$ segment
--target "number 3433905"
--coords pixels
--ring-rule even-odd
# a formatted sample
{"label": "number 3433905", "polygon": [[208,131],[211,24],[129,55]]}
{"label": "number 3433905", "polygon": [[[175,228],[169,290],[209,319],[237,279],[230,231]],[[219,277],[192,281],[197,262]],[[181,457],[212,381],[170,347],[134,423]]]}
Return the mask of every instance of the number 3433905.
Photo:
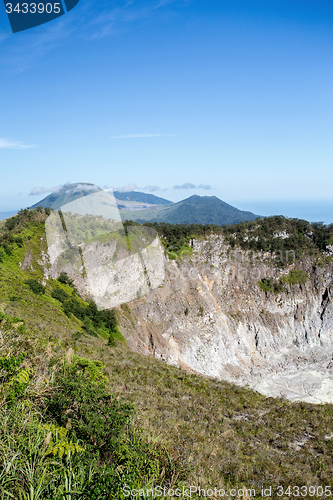
{"label": "number 3433905", "polygon": [[49,13],[49,14],[53,13],[57,14],[61,12],[61,6],[60,2],[56,3],[45,3],[47,4],[41,3],[19,3],[15,4],[9,3],[6,4],[6,10],[7,14],[16,13],[20,13],[24,14],[31,13],[29,14],[41,13],[39,14],[45,13]]}

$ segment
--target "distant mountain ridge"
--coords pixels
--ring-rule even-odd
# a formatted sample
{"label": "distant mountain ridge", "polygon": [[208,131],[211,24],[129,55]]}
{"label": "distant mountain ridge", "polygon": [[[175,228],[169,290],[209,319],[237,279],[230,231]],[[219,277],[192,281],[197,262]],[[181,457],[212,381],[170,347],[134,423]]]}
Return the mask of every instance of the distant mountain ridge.
{"label": "distant mountain ridge", "polygon": [[169,205],[173,204],[173,202],[157,196],[150,194],[139,192],[134,191],[126,192],[114,191],[113,194],[117,200],[124,201],[130,201],[150,204],[165,205]]}
{"label": "distant mountain ridge", "polygon": [[[123,202],[118,204],[119,212],[122,220],[134,220],[141,223],[148,222],[164,222],[172,224],[214,224],[218,225],[233,224],[249,220],[254,220],[260,216],[248,211],[243,211],[236,208],[221,200],[215,196],[204,196],[194,195],[182,201],[175,203],[160,197],[150,194],[133,191],[129,192],[124,192],[114,191],[115,200],[137,203],[141,203],[149,205],[133,212],[129,210]],[[58,191],[52,193],[34,205],[33,208],[40,206],[44,208],[48,207],[55,210],[59,209],[64,205],[95,192],[104,191],[94,185],[86,183],[78,183],[74,184],[66,184]]]}

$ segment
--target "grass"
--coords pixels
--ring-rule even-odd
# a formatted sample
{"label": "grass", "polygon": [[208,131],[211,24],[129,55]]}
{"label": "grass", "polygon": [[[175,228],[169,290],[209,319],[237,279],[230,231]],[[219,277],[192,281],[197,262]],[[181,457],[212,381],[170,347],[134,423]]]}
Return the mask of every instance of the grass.
{"label": "grass", "polygon": [[[158,360],[130,352],[126,346],[119,346],[112,351],[96,350],[96,354],[106,367],[110,382],[109,386],[111,391],[134,403],[137,409],[137,422],[146,430],[147,434],[155,437],[182,456],[192,468],[188,478],[189,484],[199,484],[204,487],[215,485],[252,485],[256,488],[266,485],[292,484],[307,485],[329,484],[333,468],[332,454],[333,440],[326,437],[333,435],[333,405],[314,405],[303,403],[295,403],[263,396],[259,393],[223,382],[189,374],[181,369],[169,366]],[[78,348],[88,352],[92,347],[81,344]]]}
{"label": "grass", "polygon": [[0,499],[61,500],[95,500],[124,498],[121,487],[126,483],[132,488],[139,488],[150,484],[155,480],[164,485],[171,486],[182,479],[181,463],[176,461],[162,444],[148,440],[142,429],[132,421],[133,405],[107,391],[105,387],[107,380],[102,363],[74,355],[70,350],[66,353],[61,346],[52,345],[46,350],[41,342],[34,338],[21,322],[2,313],[0,317],[0,331],[3,342],[0,348]]}

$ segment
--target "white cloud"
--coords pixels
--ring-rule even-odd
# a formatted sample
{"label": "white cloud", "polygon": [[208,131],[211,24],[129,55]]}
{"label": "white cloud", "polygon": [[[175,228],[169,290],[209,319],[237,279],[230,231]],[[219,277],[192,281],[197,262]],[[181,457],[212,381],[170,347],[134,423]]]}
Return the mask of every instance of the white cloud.
{"label": "white cloud", "polygon": [[73,184],[67,181],[67,183],[53,187],[48,188],[37,186],[32,188],[31,192],[29,194],[30,196],[34,196],[53,192],[61,190],[66,190],[67,193],[71,192],[75,193],[83,190],[86,192],[93,192],[100,191],[99,187],[93,184],[85,183],[81,183]]}
{"label": "white cloud", "polygon": [[161,134],[157,133],[153,134],[149,133],[145,133],[141,134],[132,134],[113,136],[112,139],[125,139],[140,138],[144,138],[163,137],[172,137],[175,135],[171,134]]}
{"label": "white cloud", "polygon": [[212,186],[203,184],[201,184],[197,186],[193,184],[188,182],[181,185],[175,185],[174,184],[173,189],[203,189],[207,190],[212,189]]}
{"label": "white cloud", "polygon": [[104,190],[112,192],[114,191],[123,192],[130,192],[136,190],[142,192],[153,192],[151,193],[158,191],[165,191],[168,189],[163,189],[156,185],[148,185],[141,187],[140,187],[133,183],[129,183],[129,184],[124,186],[118,187],[113,187],[109,188],[108,186],[104,186]]}
{"label": "white cloud", "polygon": [[39,195],[56,191],[60,189],[61,187],[62,186],[58,186],[50,188],[41,187],[39,186],[34,186],[29,194],[31,196],[35,196]]}
{"label": "white cloud", "polygon": [[143,191],[147,191],[152,192],[161,191],[161,188],[159,186],[153,185],[147,185],[147,186],[140,188],[139,189]]}
{"label": "white cloud", "polygon": [[[60,187],[63,189],[68,188],[66,191],[68,193],[70,192],[74,193],[79,192],[83,190],[86,192],[97,192],[101,190],[99,187],[93,184],[84,183],[80,183],[76,184],[67,183]],[[61,188],[59,187],[55,189],[53,190],[57,190]]]}
{"label": "white cloud", "polygon": [[0,138],[0,149],[28,149],[36,147],[35,145],[25,145],[20,142],[16,141],[9,140],[4,138]]}
{"label": "white cloud", "polygon": [[120,187],[114,188],[114,191],[123,192],[130,192],[136,190],[134,189],[138,189],[138,186],[136,184],[130,183],[130,184]]}
{"label": "white cloud", "polygon": [[190,183],[185,183],[181,185],[175,185],[174,184],[173,189],[194,189],[197,187],[194,184]]}

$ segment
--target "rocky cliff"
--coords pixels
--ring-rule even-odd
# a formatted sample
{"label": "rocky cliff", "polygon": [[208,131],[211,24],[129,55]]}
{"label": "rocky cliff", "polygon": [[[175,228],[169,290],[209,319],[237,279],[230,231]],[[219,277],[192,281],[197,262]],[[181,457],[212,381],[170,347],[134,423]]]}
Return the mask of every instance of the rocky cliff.
{"label": "rocky cliff", "polygon": [[[214,235],[204,241],[193,240],[193,252],[177,261],[164,257],[165,278],[162,285],[146,295],[119,308],[119,317],[121,329],[132,349],[161,358],[167,362],[213,377],[249,385],[264,394],[304,400],[310,402],[333,402],[332,354],[333,350],[333,269],[332,264],[315,267],[310,257],[296,264],[292,263],[281,269],[275,265],[269,253],[252,255],[248,252],[230,249],[224,242],[223,237]],[[265,277],[280,278],[296,267],[307,272],[310,279],[303,285],[286,285],[278,292],[263,292],[258,285],[258,281]]]}
{"label": "rocky cliff", "polygon": [[[330,257],[318,264],[309,256],[296,262],[293,252],[275,254],[232,249],[222,235],[212,235],[204,239],[191,240],[191,251],[176,260],[170,260],[164,252],[154,229],[139,227],[120,228],[99,238],[77,245],[77,220],[66,216],[62,222],[55,212],[47,221],[46,228],[50,266],[46,269],[46,276],[56,277],[60,271],[65,271],[73,278],[78,289],[84,296],[90,295],[101,308],[117,306],[120,328],[132,349],[208,376],[248,385],[265,394],[315,402],[333,402],[333,307],[331,298],[333,289],[333,263]],[[287,277],[298,268],[305,279],[296,284]],[[258,287],[259,280],[264,280],[265,286]],[[283,233],[274,236],[281,238],[289,237]]]}

